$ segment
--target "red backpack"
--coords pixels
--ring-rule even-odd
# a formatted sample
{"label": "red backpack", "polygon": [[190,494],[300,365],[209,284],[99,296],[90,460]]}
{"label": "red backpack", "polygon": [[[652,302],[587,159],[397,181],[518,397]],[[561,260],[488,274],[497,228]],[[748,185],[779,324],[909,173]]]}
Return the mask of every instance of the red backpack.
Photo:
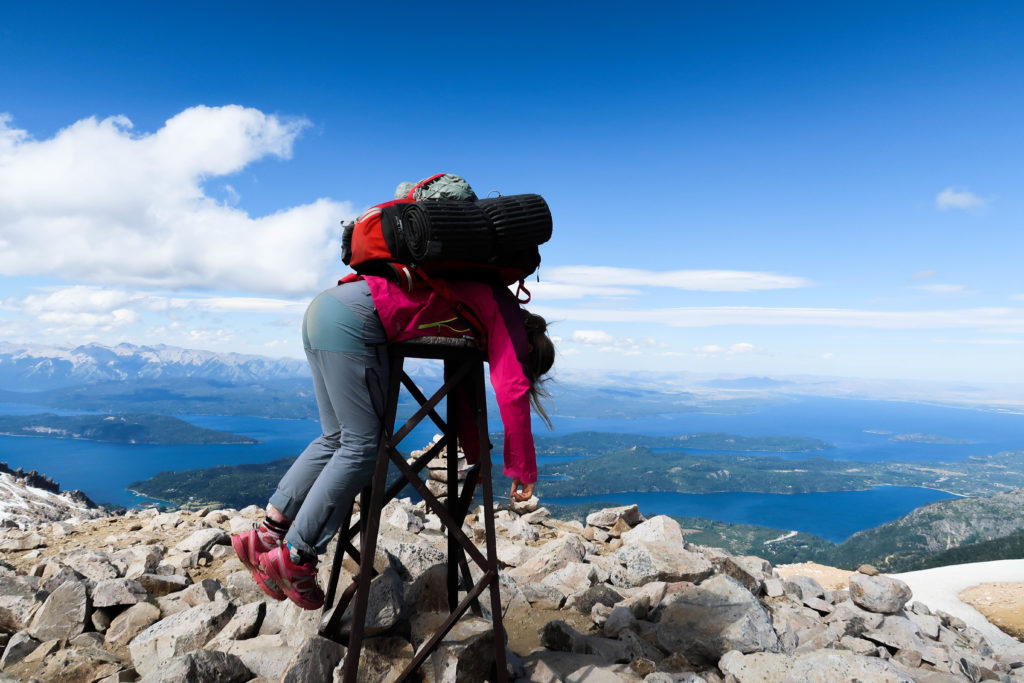
{"label": "red backpack", "polygon": [[[539,266],[540,258],[537,246],[551,237],[551,216],[546,204],[539,195],[519,195],[475,202],[429,200],[418,202],[414,199],[416,190],[446,175],[439,173],[413,186],[406,197],[379,204],[366,211],[353,223],[345,223],[342,242],[342,261],[356,271],[338,282],[350,282],[364,275],[386,276],[407,291],[429,286],[450,303],[456,314],[473,330],[478,343],[486,344],[486,337],[482,323],[473,311],[456,300],[445,280],[470,279],[508,286],[518,282],[516,297],[520,303],[528,303],[531,298],[524,281]],[[432,218],[441,239],[428,240],[421,225],[429,224]]]}

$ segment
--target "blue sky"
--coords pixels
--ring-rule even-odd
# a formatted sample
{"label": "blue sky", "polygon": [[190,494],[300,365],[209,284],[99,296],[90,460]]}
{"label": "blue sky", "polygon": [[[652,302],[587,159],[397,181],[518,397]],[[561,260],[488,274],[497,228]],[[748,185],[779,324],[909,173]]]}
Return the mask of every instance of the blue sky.
{"label": "blue sky", "polygon": [[537,192],[547,197],[555,217],[555,237],[545,246],[534,308],[555,320],[562,366],[772,375],[805,374],[986,382],[1024,382],[1023,137],[1024,5],[1017,3],[617,3],[423,4],[395,2],[380,8],[329,3],[185,3],[168,8],[136,3],[7,3],[0,15],[0,340],[29,343],[155,343],[273,355],[302,355],[297,329],[306,300],[346,271],[336,257],[337,222],[391,196],[396,184],[446,170],[466,176],[478,192]]}

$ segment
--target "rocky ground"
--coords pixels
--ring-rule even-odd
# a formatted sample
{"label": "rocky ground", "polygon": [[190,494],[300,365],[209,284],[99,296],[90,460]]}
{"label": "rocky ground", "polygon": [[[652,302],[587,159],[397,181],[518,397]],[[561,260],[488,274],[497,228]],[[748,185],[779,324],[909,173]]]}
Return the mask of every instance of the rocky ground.
{"label": "rocky ground", "polygon": [[[814,572],[778,572],[765,560],[686,543],[679,525],[665,516],[645,520],[634,506],[603,510],[590,515],[585,524],[555,520],[536,501],[496,511],[504,620],[507,625],[510,679],[547,682],[680,681],[1024,681],[1024,665],[1014,653],[992,646],[981,633],[957,618],[914,601],[905,582],[870,572],[815,578]],[[0,681],[339,681],[346,647],[316,634],[320,614],[266,598],[230,551],[229,535],[252,527],[263,513],[254,508],[187,512],[132,511],[122,516],[38,521],[0,530]],[[442,616],[445,599],[446,540],[436,517],[408,501],[394,501],[384,513],[361,668],[361,682],[391,681]],[[493,681],[491,630],[485,603],[483,619],[466,616],[420,670],[424,681]],[[463,531],[482,544],[483,532],[479,509],[467,518]]]}

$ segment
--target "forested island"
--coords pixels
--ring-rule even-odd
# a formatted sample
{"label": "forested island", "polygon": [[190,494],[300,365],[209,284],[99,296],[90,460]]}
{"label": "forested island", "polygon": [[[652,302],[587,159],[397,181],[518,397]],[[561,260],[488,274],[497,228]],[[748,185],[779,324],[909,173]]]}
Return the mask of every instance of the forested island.
{"label": "forested island", "polygon": [[146,413],[139,413],[62,416],[48,413],[44,414],[21,416],[0,416],[0,434],[10,436],[73,439],[129,444],[183,445],[188,444],[255,444],[259,442],[252,437],[198,427],[175,417]]}
{"label": "forested island", "polygon": [[[814,452],[834,448],[832,444],[815,438],[792,436],[760,436],[752,437],[723,433],[701,433],[673,436],[654,436],[586,431],[555,437],[535,436],[536,446],[538,453],[549,455],[597,455],[631,448],[635,446],[661,450],[715,450],[719,451],[791,453]],[[500,439],[500,435],[492,435],[492,440],[496,437]]]}

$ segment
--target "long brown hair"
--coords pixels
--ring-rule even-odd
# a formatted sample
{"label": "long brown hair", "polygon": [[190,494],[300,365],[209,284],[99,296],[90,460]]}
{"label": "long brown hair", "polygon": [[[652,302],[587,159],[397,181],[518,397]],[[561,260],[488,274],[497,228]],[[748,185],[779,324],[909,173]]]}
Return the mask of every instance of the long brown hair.
{"label": "long brown hair", "polygon": [[550,394],[544,385],[550,378],[545,376],[552,368],[555,358],[555,345],[547,334],[547,323],[544,318],[523,309],[523,317],[527,335],[527,339],[530,346],[525,369],[530,386],[529,393],[529,399],[533,408],[550,430],[552,423],[541,401],[550,398]]}

